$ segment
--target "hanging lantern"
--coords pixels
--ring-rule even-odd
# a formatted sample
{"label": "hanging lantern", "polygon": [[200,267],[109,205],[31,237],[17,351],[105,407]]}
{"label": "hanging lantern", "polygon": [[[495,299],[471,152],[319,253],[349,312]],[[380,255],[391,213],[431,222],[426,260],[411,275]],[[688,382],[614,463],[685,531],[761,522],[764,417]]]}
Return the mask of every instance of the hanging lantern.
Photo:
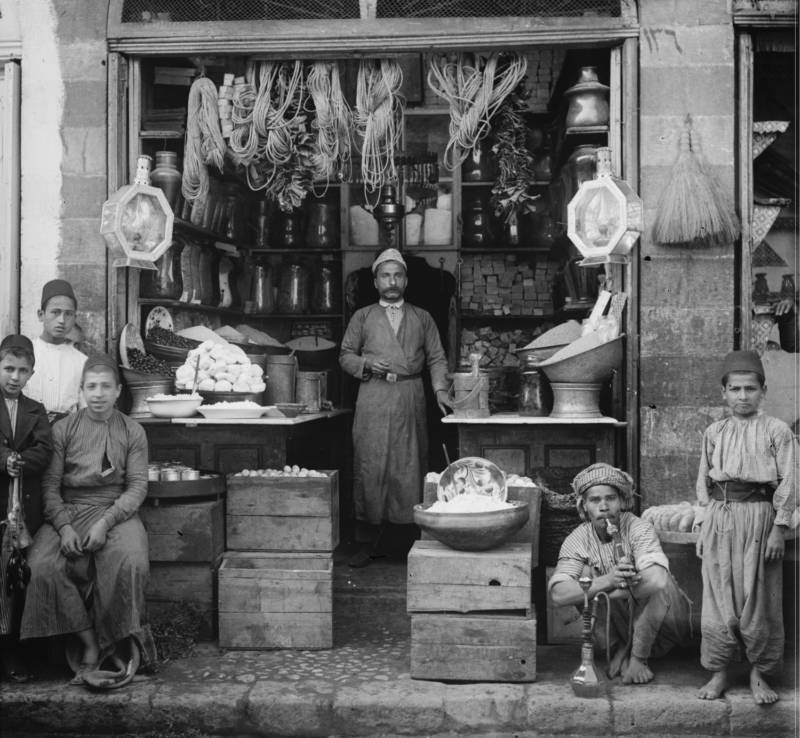
{"label": "hanging lantern", "polygon": [[165,253],[171,244],[174,219],[174,214],[162,190],[150,185],[151,156],[140,156],[137,161],[137,170],[133,184],[121,187],[103,204],[101,217],[100,232],[104,237],[108,248],[113,252],[125,254],[114,259],[113,267],[126,266],[144,269],[155,269],[154,262]]}
{"label": "hanging lantern", "polygon": [[583,182],[567,207],[568,225],[568,236],[584,258],[579,263],[583,266],[595,266],[607,263],[627,263],[629,254],[643,229],[643,212],[642,201],[626,181],[613,176],[611,166],[611,151],[607,146],[597,149],[597,173],[594,179]]}

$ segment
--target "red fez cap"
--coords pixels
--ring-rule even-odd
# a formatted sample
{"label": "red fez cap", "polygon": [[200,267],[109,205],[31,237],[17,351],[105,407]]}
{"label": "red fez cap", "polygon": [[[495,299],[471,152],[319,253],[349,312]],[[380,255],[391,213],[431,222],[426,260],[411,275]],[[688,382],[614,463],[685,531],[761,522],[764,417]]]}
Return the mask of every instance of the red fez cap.
{"label": "red fez cap", "polygon": [[765,371],[761,360],[758,354],[754,351],[750,350],[744,351],[733,351],[727,354],[723,362],[721,375],[722,381],[730,372],[749,372],[757,374],[763,381],[765,377]]}
{"label": "red fez cap", "polygon": [[71,298],[77,309],[77,301],[72,286],[68,281],[60,279],[54,279],[45,284],[42,291],[41,304],[41,309],[44,310],[49,300],[57,296],[66,296]]}

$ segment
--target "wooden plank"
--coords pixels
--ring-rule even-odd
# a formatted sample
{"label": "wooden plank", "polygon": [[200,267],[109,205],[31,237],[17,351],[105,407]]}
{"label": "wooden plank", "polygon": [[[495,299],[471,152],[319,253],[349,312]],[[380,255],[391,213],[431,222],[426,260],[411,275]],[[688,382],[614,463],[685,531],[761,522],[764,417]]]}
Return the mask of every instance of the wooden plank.
{"label": "wooden plank", "polygon": [[531,682],[536,680],[536,617],[433,615],[411,615],[411,674],[412,678],[463,681]]}
{"label": "wooden plank", "polygon": [[224,519],[223,502],[219,500],[188,504],[161,504],[157,506],[143,505],[138,512],[148,534],[150,562],[211,562],[217,560],[224,550]]}
{"label": "wooden plank", "polygon": [[734,342],[735,347],[744,350],[750,349],[752,338],[752,250],[759,244],[754,244],[752,232],[753,210],[753,164],[752,147],[754,54],[752,36],[748,33],[744,33],[739,36],[738,73],[739,91],[738,95],[739,143],[738,151],[739,159],[739,208],[741,224],[740,251],[741,255],[738,309],[736,316],[738,324],[738,341]]}
{"label": "wooden plank", "polygon": [[257,579],[229,576],[226,572],[222,572],[219,579],[219,595],[218,600],[220,612],[246,612],[270,614],[275,613],[332,612],[332,579],[296,580],[292,581],[278,578],[265,578]]}
{"label": "wooden plank", "polygon": [[455,551],[435,541],[416,541],[408,556],[407,606],[408,612],[458,612],[500,610],[530,610],[532,590],[531,582],[532,572],[530,547],[526,544],[507,544],[500,548],[482,552]]}
{"label": "wooden plank", "polygon": [[338,544],[339,526],[329,519],[313,517],[286,517],[259,515],[244,516],[228,514],[227,519],[227,549],[232,550],[244,550],[329,552],[334,550]]}
{"label": "wooden plank", "polygon": [[150,574],[145,594],[148,601],[175,602],[192,602],[201,606],[216,608],[217,562],[207,563],[179,563],[153,562],[150,566]]}
{"label": "wooden plank", "polygon": [[0,296],[0,330],[3,336],[19,331],[20,288],[19,281],[20,255],[20,139],[21,83],[20,65],[18,61],[6,61],[0,73],[0,189]]}
{"label": "wooden plank", "polygon": [[221,648],[242,649],[257,649],[290,648],[316,649],[331,648],[333,644],[333,632],[332,613],[272,613],[267,616],[260,613],[236,613],[220,612],[219,617],[219,644]]}
{"label": "wooden plank", "polygon": [[[507,491],[507,500],[512,501],[526,501],[529,506],[529,518],[525,525],[510,538],[508,542],[531,542],[532,568],[538,567],[541,506],[542,493],[540,487],[530,486],[508,486]],[[426,482],[424,486],[423,499],[423,504],[428,505],[436,501],[437,497],[437,484],[433,482]],[[435,540],[424,530],[421,535],[421,540]]]}
{"label": "wooden plank", "polygon": [[310,578],[316,576],[317,572],[332,573],[332,558],[330,554],[307,553],[300,554],[256,551],[248,552],[238,552],[228,551],[225,555],[220,569],[228,573],[235,572],[236,576],[265,576],[278,577],[285,576],[289,578],[308,576]]}
{"label": "wooden plank", "polygon": [[326,479],[323,487],[318,479],[310,480],[308,484],[269,484],[267,479],[257,483],[241,484],[239,478],[233,477],[228,480],[228,491],[227,510],[230,515],[257,515],[323,517],[330,517],[332,496],[331,486]]}

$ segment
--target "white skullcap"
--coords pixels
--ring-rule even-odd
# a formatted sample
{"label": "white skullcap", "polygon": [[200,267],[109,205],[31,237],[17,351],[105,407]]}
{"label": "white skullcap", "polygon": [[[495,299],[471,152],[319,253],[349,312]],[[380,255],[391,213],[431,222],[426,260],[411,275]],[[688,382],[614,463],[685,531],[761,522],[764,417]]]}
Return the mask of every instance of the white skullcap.
{"label": "white skullcap", "polygon": [[380,253],[373,263],[372,266],[372,273],[375,274],[379,265],[387,261],[394,261],[400,263],[407,271],[407,265],[401,253],[397,249],[389,248]]}

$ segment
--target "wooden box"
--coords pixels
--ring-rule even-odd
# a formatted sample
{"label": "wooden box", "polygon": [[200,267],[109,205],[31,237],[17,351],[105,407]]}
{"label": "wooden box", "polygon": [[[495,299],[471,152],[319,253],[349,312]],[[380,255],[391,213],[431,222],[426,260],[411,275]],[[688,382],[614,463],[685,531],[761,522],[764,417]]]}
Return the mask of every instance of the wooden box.
{"label": "wooden box", "polygon": [[220,562],[219,557],[211,562],[151,562],[148,583],[145,594],[148,610],[155,611],[167,604],[180,603],[189,603],[194,606],[202,613],[203,625],[200,637],[207,638],[213,637],[216,631],[217,571]]}
{"label": "wooden box", "polygon": [[[538,566],[539,552],[539,540],[542,492],[538,486],[508,486],[507,491],[507,500],[512,501],[526,501],[529,506],[529,521],[509,539],[509,542],[527,542],[531,544],[532,558],[532,565],[534,569]],[[437,500],[437,484],[433,482],[426,482],[424,488],[423,503],[428,506]],[[433,540],[429,533],[422,531],[422,540]]]}
{"label": "wooden box", "polygon": [[339,543],[338,471],[328,471],[326,477],[250,477],[229,476],[227,483],[227,512],[226,516],[227,550],[239,551],[332,552]]}
{"label": "wooden box", "polygon": [[411,618],[411,677],[417,679],[494,682],[531,682],[536,680],[536,618],[532,616],[497,615],[413,614]]}
{"label": "wooden box", "polygon": [[139,510],[140,517],[148,533],[149,549],[149,558],[151,562],[211,562],[217,560],[224,550],[224,539],[225,529],[223,500],[216,500],[188,503],[159,501],[157,505],[151,504],[142,505]]}
{"label": "wooden box", "polygon": [[526,543],[509,543],[490,551],[471,552],[454,550],[436,541],[416,541],[408,555],[407,576],[407,612],[470,612],[508,610],[530,611],[532,607],[532,557],[530,545]]}
{"label": "wooden box", "polygon": [[224,557],[219,574],[219,643],[221,647],[247,649],[291,648],[315,649],[331,648],[333,644],[333,609],[332,605],[333,571],[332,554],[302,554],[247,552],[227,552]]}

